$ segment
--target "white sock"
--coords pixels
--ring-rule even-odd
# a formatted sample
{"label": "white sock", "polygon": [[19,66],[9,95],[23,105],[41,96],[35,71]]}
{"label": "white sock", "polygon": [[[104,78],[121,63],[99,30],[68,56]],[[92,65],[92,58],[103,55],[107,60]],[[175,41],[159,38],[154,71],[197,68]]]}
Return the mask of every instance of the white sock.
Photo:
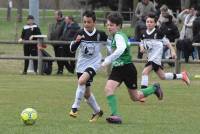
{"label": "white sock", "polygon": [[148,75],[142,75],[141,86],[148,86]]}
{"label": "white sock", "polygon": [[73,106],[72,104],[72,108],[79,108],[80,106],[81,101],[84,96],[86,88],[86,86],[84,85],[78,85],[76,92],[75,100]]}
{"label": "white sock", "polygon": [[[173,73],[165,73],[165,79],[168,80],[173,80],[174,78],[174,74]],[[182,74],[175,74],[176,75],[176,79],[182,79]]]}
{"label": "white sock", "polygon": [[100,112],[100,107],[97,103],[95,98],[93,94],[91,93],[90,97],[87,99],[87,104],[93,109],[94,113],[95,114],[99,112]]}
{"label": "white sock", "polygon": [[173,80],[174,76],[174,74],[172,73],[165,73],[165,79],[168,80]]}
{"label": "white sock", "polygon": [[182,79],[183,77],[183,75],[181,74],[176,74],[177,79]]}

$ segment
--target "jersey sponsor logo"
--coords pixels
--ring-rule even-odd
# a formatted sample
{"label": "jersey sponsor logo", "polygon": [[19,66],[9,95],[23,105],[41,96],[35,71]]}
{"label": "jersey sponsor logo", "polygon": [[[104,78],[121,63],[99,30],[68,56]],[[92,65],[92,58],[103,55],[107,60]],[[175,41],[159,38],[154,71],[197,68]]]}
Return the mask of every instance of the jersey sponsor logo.
{"label": "jersey sponsor logo", "polygon": [[83,43],[81,51],[82,52],[84,56],[92,56],[95,52],[95,45],[91,43]]}

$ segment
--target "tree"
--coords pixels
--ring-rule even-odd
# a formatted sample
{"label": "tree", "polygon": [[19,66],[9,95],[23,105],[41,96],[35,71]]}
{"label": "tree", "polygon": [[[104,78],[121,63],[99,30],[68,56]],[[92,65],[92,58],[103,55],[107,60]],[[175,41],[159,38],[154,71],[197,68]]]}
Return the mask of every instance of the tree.
{"label": "tree", "polygon": [[22,16],[23,18],[22,12],[23,4],[23,0],[17,0],[17,20],[18,22],[22,22]]}
{"label": "tree", "polygon": [[57,10],[61,9],[60,8],[60,0],[55,0],[56,11]]}
{"label": "tree", "polygon": [[118,12],[121,12],[123,7],[123,0],[118,0]]}

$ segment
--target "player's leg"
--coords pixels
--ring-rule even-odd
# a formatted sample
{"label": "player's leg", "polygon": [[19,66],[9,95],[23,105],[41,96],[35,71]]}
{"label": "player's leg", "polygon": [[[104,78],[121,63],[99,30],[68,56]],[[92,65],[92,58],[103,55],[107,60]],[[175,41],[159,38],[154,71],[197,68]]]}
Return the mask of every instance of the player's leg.
{"label": "player's leg", "polygon": [[114,93],[119,85],[120,85],[120,82],[118,82],[114,80],[108,80],[105,87],[105,92],[107,97],[107,101],[111,111],[111,116],[110,116],[107,118],[106,119],[108,123],[110,123],[121,124],[122,122],[121,118],[118,116],[117,107],[117,100],[115,95],[114,94]]}
{"label": "player's leg", "polygon": [[190,80],[186,71],[181,72],[183,73],[178,74],[172,73],[170,72],[166,73],[160,68],[159,68],[156,73],[157,73],[157,75],[161,78],[159,79],[165,80],[169,80],[180,79],[183,80],[188,86],[190,84]]}
{"label": "player's leg", "polygon": [[78,86],[76,90],[75,98],[74,102],[72,106],[72,108],[70,112],[70,116],[75,117],[77,117],[78,111],[77,113],[79,106],[80,108],[80,104],[84,96],[86,89],[86,82],[89,80],[90,76],[87,72],[83,72],[85,73],[80,74],[82,73],[77,73],[78,77]]}
{"label": "player's leg", "polygon": [[148,85],[148,80],[149,82],[148,76],[152,69],[152,67],[151,62],[148,62],[145,66],[145,68],[143,69],[141,81],[141,88],[146,88]]}
{"label": "player's leg", "polygon": [[126,69],[127,71],[122,76],[125,84],[128,89],[128,90],[131,100],[136,101],[142,101],[143,98],[155,93],[155,95],[158,91],[159,90],[161,92],[161,96],[160,94],[159,97],[160,99],[162,95],[163,96],[161,91],[160,90],[162,89],[158,89],[156,85],[155,83],[153,86],[150,86],[146,88],[139,90],[137,90],[137,71],[134,65],[133,64],[129,64],[131,65],[128,65]]}
{"label": "player's leg", "polygon": [[88,105],[93,109],[93,113],[91,119],[88,121],[92,122],[96,122],[98,119],[98,118],[103,116],[103,112],[100,108],[100,107],[97,102],[94,95],[93,94],[90,89],[90,85],[89,87],[87,82],[86,87],[86,91],[84,96]]}

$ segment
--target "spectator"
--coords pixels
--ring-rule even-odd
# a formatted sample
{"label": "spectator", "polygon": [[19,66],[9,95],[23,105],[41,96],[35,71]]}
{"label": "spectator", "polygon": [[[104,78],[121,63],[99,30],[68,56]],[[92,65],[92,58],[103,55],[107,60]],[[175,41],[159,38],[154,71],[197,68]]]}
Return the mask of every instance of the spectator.
{"label": "spectator", "polygon": [[173,24],[174,22],[176,25],[177,21],[177,20],[174,16],[172,10],[168,9],[167,5],[162,5],[160,9],[160,13],[161,12],[159,16],[159,18],[157,22],[157,26],[161,27],[160,26],[161,24],[165,19],[164,15],[165,16],[167,14],[171,15],[172,17]]}
{"label": "spectator", "polygon": [[[49,40],[60,40],[60,38],[62,34],[64,27],[64,20],[63,15],[61,11],[55,11],[55,17],[56,23],[51,26],[49,34]],[[53,45],[56,58],[57,57],[63,57],[63,44],[59,44],[57,45]],[[62,75],[63,73],[64,61],[57,61],[58,68],[57,73],[58,75]]]}
{"label": "spectator", "polygon": [[153,3],[154,2],[152,2],[148,0],[140,0],[142,1],[138,3],[136,7],[135,13],[137,18],[140,19],[141,19],[142,16],[146,16],[151,12],[155,13],[156,11],[155,7]]}
{"label": "spectator", "polygon": [[[174,24],[173,19],[173,18],[169,13],[165,13],[167,14],[163,15],[162,22],[160,28],[160,29],[163,33],[169,40],[171,42],[175,42],[175,39],[178,39],[180,35],[179,32],[178,27]],[[163,55],[162,57],[163,59],[167,58],[172,59],[169,48],[165,46],[163,51]],[[170,66],[174,66],[174,64],[173,63],[169,63]]]}
{"label": "spectator", "polygon": [[[73,17],[72,16],[68,16],[66,17],[65,18],[65,24],[63,32],[61,38],[61,40],[68,41],[72,41],[80,28],[80,25],[79,27],[78,23],[75,22]],[[63,52],[63,56],[66,57],[70,57],[75,58],[75,53],[72,53],[70,50],[69,45],[64,45],[63,48],[64,48]],[[74,73],[75,65],[75,61],[65,61],[64,66],[65,64],[65,66],[69,72]]]}
{"label": "spectator", "polygon": [[[135,40],[139,42],[141,41],[141,37],[146,30],[146,18],[147,17],[143,16],[136,22],[135,27]],[[138,52],[137,57],[138,59],[142,59],[143,55],[144,54],[140,52],[140,48],[138,45]]]}
{"label": "spectator", "polygon": [[[196,17],[197,17],[193,22],[193,28],[192,26],[193,32],[193,42],[198,43],[200,43],[200,11],[197,11]],[[197,47],[199,59],[200,59],[200,47]]]}
{"label": "spectator", "polygon": [[[23,40],[35,40],[32,35],[41,35],[41,33],[40,29],[34,22],[34,17],[31,15],[30,14],[27,18],[27,23],[23,28],[21,35],[21,38],[17,41],[21,42]],[[24,48],[23,46],[24,52],[24,56],[36,56],[38,55],[37,48],[37,44],[24,44]],[[29,61],[27,58],[24,63],[24,67],[23,74],[27,74],[28,64],[29,66]],[[37,75],[37,60],[33,60],[34,71]]]}
{"label": "spectator", "polygon": [[[193,21],[195,20],[196,16],[196,12],[194,6],[190,6],[192,7],[190,9],[186,9],[181,12],[178,16],[178,19],[182,20],[183,24],[182,30],[181,30],[180,34],[180,38],[181,40],[186,39],[193,40],[193,30],[192,32]],[[197,53],[196,54],[194,50],[192,54],[193,59],[196,59]]]}

